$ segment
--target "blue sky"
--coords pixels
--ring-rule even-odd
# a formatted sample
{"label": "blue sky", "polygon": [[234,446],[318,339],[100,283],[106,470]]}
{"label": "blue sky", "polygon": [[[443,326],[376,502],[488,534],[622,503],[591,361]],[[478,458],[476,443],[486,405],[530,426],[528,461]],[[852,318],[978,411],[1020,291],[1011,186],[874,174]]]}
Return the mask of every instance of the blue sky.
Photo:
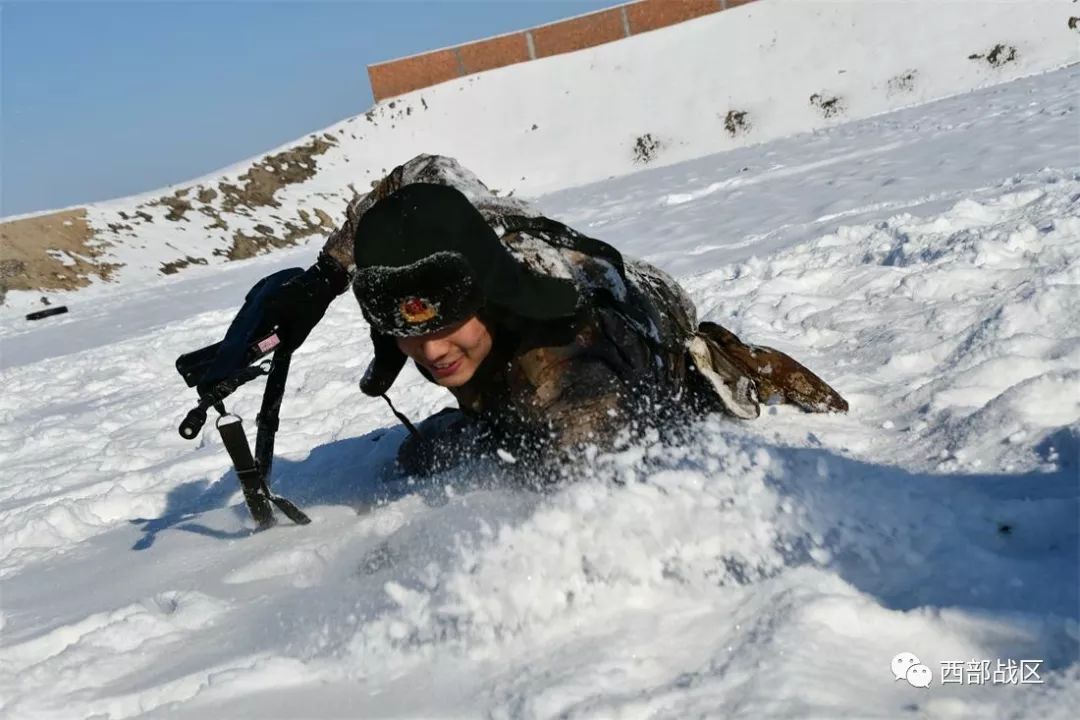
{"label": "blue sky", "polygon": [[617,4],[582,0],[258,2],[63,2],[0,1],[0,217],[137,193],[193,178],[264,151],[367,109],[372,103],[366,68],[368,64],[547,22]]}

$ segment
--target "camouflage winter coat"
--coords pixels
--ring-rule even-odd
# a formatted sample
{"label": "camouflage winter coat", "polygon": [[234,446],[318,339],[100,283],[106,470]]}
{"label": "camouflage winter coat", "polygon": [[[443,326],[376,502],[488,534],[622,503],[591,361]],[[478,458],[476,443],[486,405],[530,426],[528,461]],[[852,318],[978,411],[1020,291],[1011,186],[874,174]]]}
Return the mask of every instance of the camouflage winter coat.
{"label": "camouflage winter coat", "polygon": [[778,351],[745,345],[717,324],[698,324],[694,306],[680,286],[665,273],[647,263],[625,257],[610,246],[545,217],[520,199],[495,196],[477,177],[448,157],[420,155],[394,170],[348,208],[346,221],[328,240],[323,250],[354,274],[353,245],[357,221],[375,202],[411,182],[450,184],[465,194],[517,259],[536,272],[574,281],[583,301],[573,321],[512,328],[496,327],[493,350],[469,382],[452,390],[465,417],[442,423],[441,439],[421,452],[416,441],[406,444],[405,452],[424,456],[411,469],[421,471],[439,464],[440,449],[466,452],[504,449],[514,455],[525,448],[542,455],[584,444],[610,446],[619,433],[692,413],[715,410],[746,418],[758,415],[758,401],[775,398],[815,410],[847,409],[841,397],[803,367]]}

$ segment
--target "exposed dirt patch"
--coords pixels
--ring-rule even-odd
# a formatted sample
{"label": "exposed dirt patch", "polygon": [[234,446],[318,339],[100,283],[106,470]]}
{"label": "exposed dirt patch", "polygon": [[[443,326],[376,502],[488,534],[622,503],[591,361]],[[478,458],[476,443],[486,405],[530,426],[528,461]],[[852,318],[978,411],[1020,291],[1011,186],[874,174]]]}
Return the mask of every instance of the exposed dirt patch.
{"label": "exposed dirt patch", "polygon": [[842,115],[845,109],[842,98],[838,96],[827,97],[818,93],[811,95],[809,101],[811,105],[819,109],[824,117],[828,119]]}
{"label": "exposed dirt patch", "polygon": [[[228,214],[248,216],[257,208],[282,206],[274,197],[277,191],[289,185],[306,181],[317,172],[317,158],[337,143],[331,134],[310,137],[308,141],[279,153],[268,155],[255,163],[233,183],[220,182],[216,187],[198,186],[179,189],[172,194],[149,202],[145,206],[163,206],[169,209],[164,219],[173,222],[191,222],[190,212],[197,212],[214,220],[207,228],[229,231]],[[334,223],[325,212],[316,209],[314,217],[304,210],[298,210],[300,222],[284,222],[284,233],[266,225],[256,225],[254,233],[239,231],[233,233],[231,247],[215,250],[213,254],[233,260],[247,258],[272,249],[295,245],[304,238],[334,229]],[[206,259],[190,257],[162,264],[162,274],[172,274],[192,264],[204,264]],[[139,209],[134,215],[145,222],[153,222],[153,216]],[[209,204],[220,199],[220,208]]]}
{"label": "exposed dirt patch", "polygon": [[228,226],[224,219],[222,219],[218,210],[208,205],[204,205],[198,209],[198,212],[208,217],[212,218],[215,221],[209,225],[207,229],[218,229],[227,230]]}
{"label": "exposed dirt patch", "polygon": [[285,231],[282,235],[275,235],[273,228],[265,225],[256,225],[254,229],[256,234],[252,235],[238,230],[233,235],[233,243],[228,250],[215,250],[214,254],[232,260],[246,259],[273,249],[297,245],[300,241],[317,234],[328,233],[335,228],[335,224],[327,213],[319,209],[314,210],[314,218],[301,208],[298,212],[302,224],[288,221],[284,223]]}
{"label": "exposed dirt patch", "polygon": [[272,248],[283,248],[289,244],[271,234],[250,235],[238,230],[233,236],[233,245],[227,250],[215,250],[213,254],[225,257],[229,260],[238,260],[253,257]]}
{"label": "exposed dirt patch", "polygon": [[915,80],[918,73],[916,70],[908,70],[895,76],[888,81],[888,95],[912,93],[915,88]]}
{"label": "exposed dirt patch", "polygon": [[204,258],[198,258],[187,256],[186,258],[162,264],[161,273],[167,275],[174,274],[183,268],[192,265],[207,265],[208,261]]}
{"label": "exposed dirt patch", "polygon": [[749,132],[752,126],[750,119],[746,111],[733,110],[729,110],[725,117],[724,124],[725,130],[733,137]]}
{"label": "exposed dirt patch", "polygon": [[[97,237],[87,222],[85,209],[68,211],[0,224],[0,304],[8,290],[70,290],[87,285],[94,276],[107,280],[118,266],[100,261],[104,249],[111,245],[102,238],[137,237],[144,224],[161,223],[190,223],[197,213],[213,219],[209,228],[228,232],[233,221],[229,213],[250,217],[254,209],[281,206],[274,196],[281,188],[310,179],[317,171],[316,159],[337,143],[333,135],[311,135],[306,142],[259,160],[233,182],[189,186],[116,214],[118,219],[105,225]],[[310,236],[331,231],[336,226],[328,214],[320,210],[298,210],[298,217],[281,223],[276,230],[266,225],[257,226],[254,233],[234,232],[230,249],[217,250],[215,254],[234,259],[249,257],[270,249],[293,245]],[[162,274],[173,274],[187,266],[207,263],[206,258],[189,257],[161,264]],[[150,208],[166,207],[164,216]]]}
{"label": "exposed dirt patch", "polygon": [[184,217],[185,213],[191,210],[192,206],[188,200],[183,199],[183,195],[186,195],[186,191],[177,191],[176,195],[161,198],[147,204],[152,205],[159,205],[167,207],[169,211],[166,216],[166,219],[171,221],[188,220]]}
{"label": "exposed dirt patch", "polygon": [[1069,29],[1074,30],[1080,30],[1080,17],[1072,16],[1068,18],[1067,24]]}
{"label": "exposed dirt patch", "polygon": [[984,54],[970,54],[967,59],[978,61],[983,60],[993,68],[999,68],[1011,62],[1015,61],[1018,55],[1017,50],[1014,46],[1002,44],[998,43],[990,51]]}
{"label": "exposed dirt patch", "polygon": [[662,145],[660,141],[648,133],[636,138],[633,150],[635,162],[647,164],[655,158]]}
{"label": "exposed dirt patch", "polygon": [[321,136],[312,136],[307,143],[293,147],[275,155],[270,155],[257,162],[246,172],[238,178],[240,185],[220,183],[217,189],[223,194],[222,209],[230,213],[239,207],[255,208],[267,206],[276,207],[281,206],[274,198],[274,194],[283,187],[308,180],[315,174],[317,167],[314,158],[324,153],[336,144],[336,140],[328,133]]}
{"label": "exposed dirt patch", "polygon": [[9,290],[72,290],[88,285],[92,277],[108,279],[118,265],[96,261],[102,254],[103,243],[93,242],[94,234],[87,222],[85,209],[77,209],[0,223],[0,304]]}

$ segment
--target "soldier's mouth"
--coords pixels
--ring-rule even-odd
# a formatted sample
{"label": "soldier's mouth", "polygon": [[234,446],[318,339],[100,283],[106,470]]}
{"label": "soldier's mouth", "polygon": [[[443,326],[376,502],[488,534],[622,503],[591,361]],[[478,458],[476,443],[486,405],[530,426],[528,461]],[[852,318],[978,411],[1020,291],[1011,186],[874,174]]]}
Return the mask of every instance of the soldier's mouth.
{"label": "soldier's mouth", "polygon": [[435,376],[442,378],[455,374],[462,364],[463,358],[460,358],[452,363],[442,363],[430,366],[430,370]]}

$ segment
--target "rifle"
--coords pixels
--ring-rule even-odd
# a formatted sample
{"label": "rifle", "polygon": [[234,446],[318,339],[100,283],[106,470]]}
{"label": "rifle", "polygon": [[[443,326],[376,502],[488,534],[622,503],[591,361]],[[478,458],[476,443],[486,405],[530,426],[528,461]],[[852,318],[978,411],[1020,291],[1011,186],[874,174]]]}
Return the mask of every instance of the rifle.
{"label": "rifle", "polygon": [[[276,328],[265,319],[262,309],[265,302],[280,286],[303,271],[297,267],[275,273],[263,279],[253,287],[222,341],[179,356],[176,361],[176,368],[189,387],[196,387],[199,397],[198,404],[189,411],[179,426],[179,434],[186,439],[195,439],[206,422],[208,409],[213,408],[219,416],[215,424],[236,471],[248,509],[261,530],[276,523],[271,503],[296,524],[309,524],[311,519],[289,500],[270,492],[268,480],[272,466],[275,437],[279,424],[279,413],[290,365],[292,349],[282,347]],[[257,420],[257,432],[254,457],[243,428],[241,416],[225,411],[224,400],[241,386],[264,375],[268,376]]]}

